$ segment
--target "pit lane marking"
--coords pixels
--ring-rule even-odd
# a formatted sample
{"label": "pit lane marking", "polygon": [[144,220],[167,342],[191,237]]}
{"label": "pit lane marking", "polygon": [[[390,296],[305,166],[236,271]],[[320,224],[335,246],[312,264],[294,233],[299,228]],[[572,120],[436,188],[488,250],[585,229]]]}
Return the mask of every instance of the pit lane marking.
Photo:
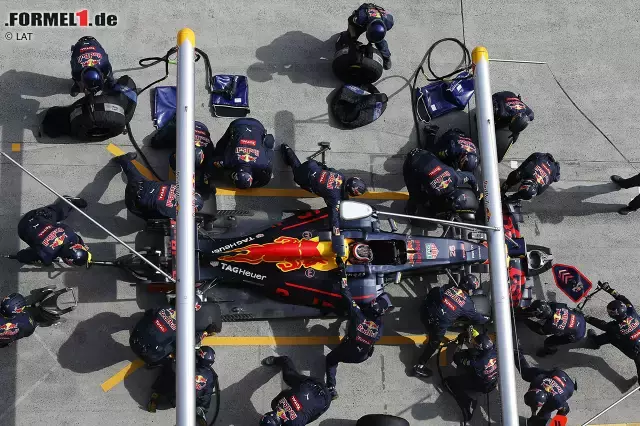
{"label": "pit lane marking", "polygon": [[[309,198],[314,198],[318,196],[305,190],[297,188],[287,189],[265,188],[259,188],[238,190],[234,188],[217,188],[216,196],[244,196],[267,197]],[[379,191],[371,190],[366,193],[358,197],[358,199],[385,200],[408,200],[408,192],[404,191]],[[157,180],[153,175],[148,168],[136,160],[132,161],[137,169],[147,178],[153,180]],[[125,154],[123,150],[111,142],[106,148],[112,155],[117,156]],[[170,180],[172,175],[175,176],[170,170]]]}
{"label": "pit lane marking", "polygon": [[110,390],[138,369],[144,365],[144,361],[137,359],[130,363],[113,376],[100,385],[104,392],[108,392]]}

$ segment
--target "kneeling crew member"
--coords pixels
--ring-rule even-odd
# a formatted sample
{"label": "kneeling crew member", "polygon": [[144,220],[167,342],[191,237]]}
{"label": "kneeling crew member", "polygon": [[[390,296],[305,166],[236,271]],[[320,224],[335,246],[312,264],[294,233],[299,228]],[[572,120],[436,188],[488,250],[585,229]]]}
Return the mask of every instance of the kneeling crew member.
{"label": "kneeling crew member", "polygon": [[612,344],[628,357],[634,361],[637,372],[637,379],[640,380],[640,318],[633,305],[626,297],[620,294],[606,283],[600,286],[616,299],[607,305],[607,311],[613,321],[607,322],[597,318],[586,316],[586,322],[605,332],[605,333],[598,335],[592,330],[588,330],[588,338],[597,348],[608,343]]}
{"label": "kneeling crew member", "polygon": [[408,153],[403,168],[403,177],[409,193],[409,198],[405,210],[406,214],[415,214],[418,208],[427,205],[451,204],[456,209],[461,201],[457,189],[468,183],[477,194],[477,185],[475,177],[471,172],[457,171],[453,168],[444,164],[434,153],[417,148]]}
{"label": "kneeling crew member", "polygon": [[560,165],[550,153],[541,153],[537,152],[532,154],[515,170],[510,173],[501,187],[501,192],[504,196],[508,190],[517,183],[520,183],[518,191],[505,199],[509,202],[513,202],[521,200],[530,200],[534,197],[542,194],[552,183],[560,180]]}
{"label": "kneeling crew member", "polygon": [[[175,219],[177,214],[176,209],[177,201],[176,188],[176,184],[169,181],[162,182],[149,180],[140,173],[132,162],[138,155],[134,153],[128,153],[111,159],[116,163],[120,165],[127,178],[127,185],[125,191],[125,203],[129,211],[144,220],[154,219],[171,218]],[[195,210],[200,211],[203,206],[203,200],[199,193],[194,193],[195,205]]]}
{"label": "kneeling crew member", "polygon": [[20,293],[12,293],[4,298],[0,304],[0,348],[9,346],[13,342],[33,334],[37,326],[36,322],[27,308],[25,299]]}
{"label": "kneeling crew member", "polygon": [[111,65],[109,61],[108,55],[101,45],[94,37],[88,36],[83,36],[71,49],[71,61],[70,59],[72,79],[74,83],[70,94],[74,97],[81,92],[96,94],[114,84]]}
{"label": "kneeling crew member", "polygon": [[473,172],[477,167],[479,161],[477,149],[471,138],[466,135],[462,130],[455,128],[449,130],[435,140],[435,133],[439,127],[431,125],[428,131],[427,149],[437,155],[439,159],[446,164],[456,169],[468,172]]}
{"label": "kneeling crew member", "polygon": [[[214,146],[211,140],[208,128],[201,122],[195,121],[194,126],[195,164],[195,184],[196,190],[208,193],[211,190],[213,194],[217,193],[215,187],[210,179],[210,172],[205,165],[214,157]],[[175,173],[176,167],[176,152],[173,152],[170,157],[169,162],[171,168]]]}
{"label": "kneeling crew member", "polygon": [[497,129],[507,128],[513,133],[515,137],[528,126],[529,122],[534,120],[534,113],[521,99],[520,95],[507,91],[494,93],[492,97],[495,121],[495,125]]}
{"label": "kneeling crew member", "polygon": [[260,421],[259,426],[304,426],[314,421],[327,411],[332,401],[329,391],[322,381],[299,373],[295,368],[290,358],[286,356],[275,357],[270,355],[261,362],[266,366],[276,366],[282,368],[283,380],[290,388],[282,391],[271,402],[272,411],[265,414]]}
{"label": "kneeling crew member", "polygon": [[354,10],[348,21],[348,30],[342,33],[341,37],[349,37],[354,43],[364,31],[368,41],[376,46],[383,58],[383,68],[387,70],[391,69],[392,63],[390,58],[391,54],[389,50],[387,41],[384,39],[387,32],[392,29],[394,22],[393,15],[381,7],[371,3],[366,3],[361,5],[358,9]]}
{"label": "kneeling crew member", "polygon": [[537,319],[542,320],[541,322],[534,321],[528,318],[524,320],[528,328],[539,335],[551,335],[544,342],[544,347],[537,351],[537,355],[541,357],[557,353],[557,346],[576,342],[584,338],[586,334],[586,323],[584,315],[580,311],[569,308],[566,304],[560,303],[548,302],[536,300],[524,311],[534,312]]}
{"label": "kneeling crew member", "polygon": [[486,394],[494,390],[497,386],[498,376],[497,354],[491,339],[486,333],[477,334],[474,338],[465,332],[458,335],[458,341],[469,336],[470,349],[457,351],[453,357],[458,374],[444,379],[443,383],[455,398],[463,411],[465,422],[469,422],[477,405],[476,393]]}
{"label": "kneeling crew member", "polygon": [[345,257],[343,239],[340,234],[340,217],[339,212],[340,202],[347,199],[351,196],[363,195],[367,190],[366,184],[359,177],[351,177],[346,179],[344,175],[338,171],[314,160],[310,160],[301,163],[291,148],[283,143],[280,148],[286,164],[292,168],[295,182],[302,188],[323,198],[329,209],[329,217],[332,228],[332,245],[334,253],[340,257]]}
{"label": "kneeling crew member", "polygon": [[[47,266],[51,265],[54,259],[60,257],[67,265],[83,266],[91,262],[91,254],[80,236],[72,229],[61,221],[67,218],[72,210],[71,206],[59,199],[55,204],[32,210],[23,216],[18,225],[18,236],[31,247],[19,251],[16,256],[17,260],[23,263],[30,263],[41,262]],[[67,200],[77,207],[84,209],[88,203],[82,198],[64,196]]]}
{"label": "kneeling crew member", "polygon": [[568,401],[576,389],[575,384],[563,370],[557,369],[546,370],[530,366],[523,354],[516,348],[516,355],[519,361],[515,364],[521,374],[522,379],[530,383],[529,389],[524,396],[524,403],[531,408],[532,413],[527,424],[536,425],[547,425],[548,420],[551,419],[553,412],[557,410],[557,414],[565,416],[570,412]]}
{"label": "kneeling crew member", "polygon": [[221,168],[232,171],[231,177],[237,188],[243,189],[263,187],[268,184],[272,177],[273,167],[272,163],[275,143],[273,135],[267,133],[261,122],[252,118],[240,118],[231,122],[226,132],[218,142],[214,150],[214,156],[211,160],[207,160],[210,167]]}
{"label": "kneeling crew member", "polygon": [[458,285],[451,284],[431,289],[421,306],[420,311],[421,320],[426,329],[429,338],[423,352],[414,368],[414,373],[419,376],[430,377],[433,373],[426,365],[432,356],[438,349],[447,331],[459,317],[465,317],[475,324],[484,324],[490,319],[476,311],[474,302],[469,296],[471,292],[480,289],[480,281],[474,274],[467,274],[462,277]]}

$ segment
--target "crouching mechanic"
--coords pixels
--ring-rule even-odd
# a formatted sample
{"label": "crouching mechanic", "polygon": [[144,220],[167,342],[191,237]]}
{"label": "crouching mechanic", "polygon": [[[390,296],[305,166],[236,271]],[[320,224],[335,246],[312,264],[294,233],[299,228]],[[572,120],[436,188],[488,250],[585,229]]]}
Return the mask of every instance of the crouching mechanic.
{"label": "crouching mechanic", "polygon": [[[218,377],[213,367],[215,360],[215,352],[213,348],[207,346],[203,346],[196,351],[195,381],[196,393],[196,424],[199,426],[208,426],[206,413],[210,407],[212,395],[215,393]],[[147,405],[147,411],[155,413],[158,407],[158,403],[166,403],[175,408],[176,390],[175,367],[175,362],[165,363],[160,374],[152,386],[153,392]]]}
{"label": "crouching mechanic", "polygon": [[431,152],[417,148],[408,153],[403,168],[403,177],[409,193],[409,199],[405,208],[405,212],[410,215],[415,214],[419,207],[423,207],[429,210],[439,211],[462,210],[469,205],[472,200],[468,200],[466,195],[457,191],[467,183],[474,192],[478,192],[475,176],[470,172],[458,171],[442,162],[436,155]]}
{"label": "crouching mechanic", "polygon": [[0,348],[9,346],[13,342],[33,334],[37,326],[37,323],[27,308],[25,299],[20,293],[13,293],[3,298],[0,304]]}
{"label": "crouching mechanic", "polygon": [[446,164],[456,169],[468,172],[472,172],[478,167],[479,159],[477,149],[472,139],[465,134],[462,130],[455,128],[448,130],[436,140],[435,136],[438,130],[438,126],[431,125],[425,130],[427,137],[427,143],[426,148],[430,151],[436,154],[439,159]]}
{"label": "crouching mechanic", "polygon": [[[68,217],[72,209],[66,202],[59,199],[56,203],[30,211],[23,216],[18,225],[18,236],[31,247],[24,249],[16,253],[16,259],[23,263],[33,263],[40,262],[47,266],[51,265],[55,258],[60,258],[67,264],[71,266],[84,266],[91,262],[91,254],[80,236],[67,225],[60,222]],[[81,198],[64,196],[64,198],[77,207],[83,209],[87,206],[87,202]]]}
{"label": "crouching mechanic", "polygon": [[[216,189],[212,181],[210,181],[210,171],[206,168],[207,161],[213,158],[213,143],[210,137],[210,133],[207,127],[201,122],[195,121],[194,126],[195,164],[195,186],[197,191],[204,191],[202,192],[216,194]],[[171,168],[175,173],[176,167],[176,152],[173,152],[170,157],[169,162]],[[168,127],[173,127],[174,131],[172,136],[173,140],[172,145],[169,146],[175,147],[175,126],[164,126],[161,131]]]}
{"label": "crouching mechanic", "polygon": [[474,336],[469,336],[467,332],[462,333],[457,337],[459,342],[466,338],[469,338],[470,349],[457,351],[453,356],[453,360],[456,365],[456,370],[459,374],[444,379],[443,383],[454,397],[463,411],[465,422],[469,422],[477,405],[476,393],[486,394],[494,390],[497,386],[498,376],[497,354],[491,339],[486,333],[479,333],[474,330]]}
{"label": "crouching mechanic", "polygon": [[389,50],[387,41],[384,39],[387,32],[392,29],[394,22],[393,15],[381,7],[371,3],[366,3],[361,5],[358,9],[353,11],[352,15],[348,19],[348,30],[342,33],[338,41],[338,45],[344,42],[344,38],[348,38],[355,42],[362,33],[366,32],[366,37],[369,42],[374,44],[379,51],[383,58],[383,68],[387,70],[391,69],[392,64],[391,59],[391,54]]}
{"label": "crouching mechanic", "polygon": [[515,349],[517,359],[516,366],[520,372],[523,379],[531,384],[524,396],[524,403],[531,408],[532,415],[528,420],[527,424],[535,426],[540,426],[547,425],[552,416],[553,412],[557,410],[558,415],[566,416],[570,411],[568,401],[577,388],[573,380],[562,370],[555,368],[550,370],[546,370],[531,366],[526,359],[520,350]]}
{"label": "crouching mechanic", "polygon": [[361,363],[367,360],[373,353],[375,343],[383,336],[383,316],[392,308],[390,300],[387,294],[383,293],[362,309],[353,299],[347,284],[344,280],[341,289],[343,306],[347,309],[349,320],[346,331],[346,335],[339,345],[326,356],[326,384],[333,400],[339,398],[336,389],[336,372],[339,363]]}
{"label": "crouching mechanic", "polygon": [[496,129],[507,128],[514,134],[514,143],[520,133],[528,126],[529,122],[534,120],[534,112],[521,100],[521,96],[509,91],[496,92],[492,97]]}
{"label": "crouching mechanic", "polygon": [[598,284],[616,300],[611,301],[607,306],[607,311],[613,321],[607,322],[597,318],[586,316],[586,322],[605,332],[605,333],[598,335],[591,329],[588,332],[588,339],[596,349],[605,344],[612,344],[628,357],[634,361],[637,371],[637,375],[636,379],[640,381],[640,318],[632,303],[624,296],[620,294],[607,283]]}
{"label": "crouching mechanic", "polygon": [[[170,362],[176,350],[176,337],[177,329],[176,312],[174,308],[168,305],[162,307],[145,311],[143,318],[138,322],[131,333],[129,342],[132,351],[150,367],[160,366]],[[215,324],[211,324],[203,331],[196,330],[196,343],[199,345],[203,338],[212,334],[218,333],[220,330]],[[201,306],[197,301],[195,305],[196,314],[197,316]]]}
{"label": "crouching mechanic", "polygon": [[485,324],[489,319],[477,311],[473,300],[469,297],[471,292],[480,289],[480,281],[474,274],[463,275],[458,285],[451,284],[431,289],[420,307],[420,314],[421,320],[427,331],[428,337],[428,342],[413,369],[416,375],[429,378],[433,373],[427,366],[428,361],[438,349],[448,328],[452,326],[458,318],[465,317],[474,324]]}
{"label": "crouching mechanic", "polygon": [[299,373],[295,368],[290,358],[286,356],[275,357],[271,355],[262,361],[262,365],[281,367],[284,381],[290,388],[282,391],[271,402],[272,411],[264,414],[260,421],[259,426],[304,426],[314,421],[327,411],[332,401],[330,393],[322,381]]}
{"label": "crouching mechanic", "polygon": [[252,118],[240,118],[231,122],[226,132],[218,142],[214,150],[214,156],[208,163],[210,167],[219,168],[232,171],[231,178],[238,189],[258,188],[268,184],[272,177],[273,167],[272,165],[275,141],[273,135],[267,133],[261,122]]}
{"label": "crouching mechanic", "polygon": [[366,184],[359,177],[351,177],[346,179],[344,175],[338,171],[314,160],[310,160],[302,163],[288,145],[282,144],[280,148],[286,164],[292,168],[295,182],[302,188],[323,198],[329,209],[329,217],[332,228],[332,245],[334,253],[341,258],[345,256],[343,238],[340,234],[340,220],[339,209],[341,201],[346,199],[364,194],[367,190]]}
{"label": "crouching mechanic", "polygon": [[549,302],[536,300],[524,312],[533,312],[536,318],[541,321],[534,321],[528,318],[524,320],[526,326],[534,332],[540,335],[551,335],[544,342],[544,346],[536,354],[541,357],[557,353],[557,346],[571,343],[579,341],[585,337],[586,333],[586,323],[584,315],[580,311],[569,308],[566,304]]}
{"label": "crouching mechanic", "polygon": [[[112,161],[121,166],[123,171],[127,177],[127,185],[125,191],[125,204],[130,212],[144,220],[170,218],[175,219],[177,214],[176,209],[177,202],[176,185],[175,183],[167,181],[162,182],[149,180],[140,173],[132,162],[138,156],[134,152],[112,158]],[[194,196],[196,212],[201,210],[204,204],[202,197],[196,192]]]}
{"label": "crouching mechanic", "polygon": [[80,92],[95,94],[113,85],[114,81],[112,73],[112,68],[107,53],[101,45],[94,37],[88,36],[84,36],[78,40],[76,44],[71,47],[71,61],[70,59],[72,79],[74,83],[70,93],[73,97],[77,96]]}
{"label": "crouching mechanic", "polygon": [[516,184],[520,183],[518,191],[511,195],[506,197],[506,202],[513,202],[521,200],[530,200],[534,197],[542,194],[552,183],[560,181],[560,165],[550,153],[541,153],[537,152],[532,154],[515,170],[510,173],[501,187],[501,192],[504,197],[509,189]]}

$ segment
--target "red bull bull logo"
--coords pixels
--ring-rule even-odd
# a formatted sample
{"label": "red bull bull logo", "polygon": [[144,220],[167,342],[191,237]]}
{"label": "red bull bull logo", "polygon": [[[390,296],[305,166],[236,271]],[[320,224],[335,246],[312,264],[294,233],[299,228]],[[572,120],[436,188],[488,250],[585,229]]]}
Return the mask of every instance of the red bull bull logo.
{"label": "red bull bull logo", "polygon": [[301,268],[312,268],[318,270],[328,270],[333,269],[337,266],[332,256],[334,253],[328,253],[328,257],[324,258],[320,248],[322,243],[318,241],[281,236],[277,238],[272,242],[263,244],[251,244],[247,246],[230,250],[226,255],[220,257],[219,260],[227,262],[244,263],[255,265],[262,263],[275,263],[277,268],[284,272],[289,272],[297,270]]}
{"label": "red bull bull logo", "polygon": [[374,321],[366,320],[365,320],[357,326],[357,331],[369,337],[373,338],[377,337],[379,331],[379,327],[378,326]]}
{"label": "red bull bull logo", "polygon": [[8,337],[13,336],[19,333],[19,328],[18,324],[9,322],[0,325],[0,337]]}
{"label": "red bull bull logo", "polygon": [[205,389],[207,383],[207,379],[204,376],[198,375],[195,376],[196,390],[201,390]]}

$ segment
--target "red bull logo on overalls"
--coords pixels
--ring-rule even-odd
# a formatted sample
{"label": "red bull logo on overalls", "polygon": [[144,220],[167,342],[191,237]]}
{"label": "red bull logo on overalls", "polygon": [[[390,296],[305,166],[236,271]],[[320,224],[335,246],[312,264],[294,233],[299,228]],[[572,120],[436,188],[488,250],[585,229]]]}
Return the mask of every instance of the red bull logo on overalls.
{"label": "red bull logo on overalls", "polygon": [[379,331],[379,327],[374,321],[366,320],[365,320],[357,326],[357,331],[363,334],[372,338],[378,337],[377,336]]}
{"label": "red bull logo on overalls", "polygon": [[79,55],[77,61],[82,67],[86,67],[95,66],[100,64],[102,58],[102,54],[98,52],[87,52]]}
{"label": "red bull logo on overalls", "polygon": [[297,415],[285,397],[278,401],[278,407],[277,414],[281,419],[287,421],[296,419]]}
{"label": "red bull logo on overalls", "polygon": [[627,335],[630,334],[640,326],[640,322],[634,318],[630,316],[627,316],[620,324],[619,322],[620,331],[623,335]]}
{"label": "red bull logo on overalls", "polygon": [[198,390],[199,391],[205,389],[207,383],[207,379],[204,376],[198,375],[195,376],[196,390]]}
{"label": "red bull logo on overalls", "polygon": [[18,324],[9,322],[4,324],[0,325],[0,338],[13,336],[19,333],[19,328]]}
{"label": "red bull logo on overalls", "polygon": [[445,189],[449,187],[449,186],[452,182],[451,175],[449,171],[445,171],[445,172],[433,179],[430,183],[431,186],[435,189]]}

